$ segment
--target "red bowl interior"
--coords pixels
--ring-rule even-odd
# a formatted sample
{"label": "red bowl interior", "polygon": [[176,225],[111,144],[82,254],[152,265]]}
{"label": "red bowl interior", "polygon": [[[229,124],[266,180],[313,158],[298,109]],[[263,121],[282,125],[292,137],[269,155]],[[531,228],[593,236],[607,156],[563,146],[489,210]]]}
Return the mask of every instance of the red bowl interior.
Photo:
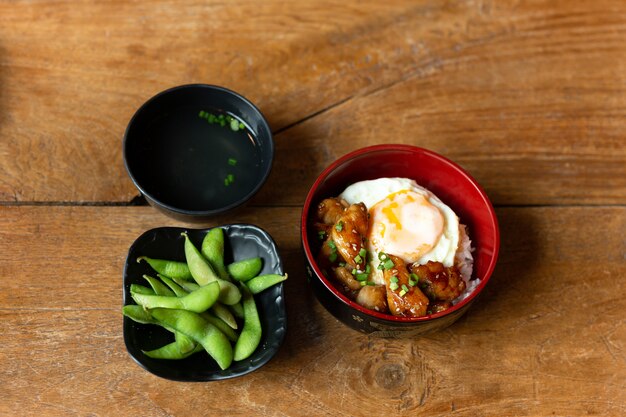
{"label": "red bowl interior", "polygon": [[[395,322],[419,322],[441,317],[456,311],[472,301],[486,285],[495,267],[499,248],[499,232],[497,220],[492,204],[483,190],[470,175],[455,163],[429,150],[407,145],[378,145],[357,150],[340,158],[323,171],[311,188],[305,201],[301,221],[301,234],[305,255],[315,274],[332,294],[343,302],[364,313],[378,318]],[[444,312],[417,318],[397,317],[367,309],[353,302],[342,293],[325,277],[316,263],[314,251],[319,250],[319,242],[311,224],[318,203],[325,198],[339,195],[347,186],[359,181],[375,179],[384,177],[403,177],[413,179],[419,184],[433,192],[459,216],[460,222],[468,227],[468,233],[474,248],[474,269],[473,276],[481,278],[481,282],[471,295]]]}

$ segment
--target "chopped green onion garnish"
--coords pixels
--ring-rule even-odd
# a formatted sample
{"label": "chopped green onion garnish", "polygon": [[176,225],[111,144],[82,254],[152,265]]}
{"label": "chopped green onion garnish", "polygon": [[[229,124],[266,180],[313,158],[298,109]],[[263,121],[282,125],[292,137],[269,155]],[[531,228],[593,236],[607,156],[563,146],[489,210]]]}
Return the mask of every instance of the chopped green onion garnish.
{"label": "chopped green onion garnish", "polygon": [[400,297],[404,297],[406,295],[407,291],[405,291],[404,289],[399,292]]}
{"label": "chopped green onion garnish", "polygon": [[409,290],[405,284],[401,284],[403,285],[401,286],[403,291],[408,292],[409,292]]}
{"label": "chopped green onion garnish", "polygon": [[240,122],[239,125],[239,129],[242,130],[246,127],[245,126],[244,124]]}
{"label": "chopped green onion garnish", "polygon": [[377,285],[374,283],[375,282],[369,281],[368,280],[367,285],[373,286]]}
{"label": "chopped green onion garnish", "polygon": [[409,277],[417,282],[418,280],[419,282],[419,277],[418,275],[414,273],[410,273],[409,276]]}
{"label": "chopped green onion garnish", "polygon": [[228,164],[232,166],[235,166],[237,164],[237,160],[234,158],[229,158],[228,160]]}
{"label": "chopped green onion garnish", "polygon": [[387,260],[387,255],[383,252],[379,252],[378,257],[379,260],[384,261],[386,258]]}
{"label": "chopped green onion garnish", "polygon": [[335,245],[334,241],[330,240],[328,243],[328,246],[332,249],[336,249],[336,245]]}
{"label": "chopped green onion garnish", "polygon": [[340,221],[335,225],[335,229],[339,232],[341,232],[343,229],[343,223],[344,222]]}
{"label": "chopped green onion garnish", "polygon": [[367,264],[366,267],[365,272],[369,274],[371,271],[371,269],[370,264]]}
{"label": "chopped green onion garnish", "polygon": [[356,275],[359,271],[355,268],[351,271],[352,275]]}
{"label": "chopped green onion garnish", "polygon": [[363,260],[360,255],[357,255],[354,259],[355,263],[359,264],[362,263]]}
{"label": "chopped green onion garnish", "polygon": [[330,254],[328,258],[330,262],[335,262],[337,258],[337,253],[334,252]]}
{"label": "chopped green onion garnish", "polygon": [[382,262],[377,266],[378,271],[379,270],[383,270],[384,268],[384,266]]}
{"label": "chopped green onion garnish", "polygon": [[393,276],[390,278],[390,282],[397,283],[398,283],[398,279],[397,276]]}
{"label": "chopped green onion garnish", "polygon": [[366,281],[368,277],[368,274],[362,273],[357,273],[356,275],[356,279],[359,281]]}
{"label": "chopped green onion garnish", "polygon": [[324,231],[319,231],[318,234],[319,239],[322,240],[326,237],[325,236],[326,232]]}
{"label": "chopped green onion garnish", "polygon": [[341,267],[345,267],[346,263],[345,265],[345,262],[339,262],[339,266]]}
{"label": "chopped green onion garnish", "polygon": [[234,175],[232,174],[228,174],[227,177],[228,180],[232,183],[234,180]]}
{"label": "chopped green onion garnish", "polygon": [[362,258],[366,257],[367,253],[366,249],[362,248],[359,252],[359,254]]}
{"label": "chopped green onion garnish", "polygon": [[395,290],[394,291],[398,289],[399,287],[397,283],[393,282],[391,282],[389,286],[391,290]]}
{"label": "chopped green onion garnish", "polygon": [[202,110],[199,113],[199,117],[202,118],[204,118],[206,114],[206,112]]}
{"label": "chopped green onion garnish", "polygon": [[221,119],[219,122],[220,126],[224,127],[226,124],[225,120]]}
{"label": "chopped green onion garnish", "polygon": [[395,265],[391,259],[387,259],[384,263],[383,266],[385,270],[388,270],[394,267]]}
{"label": "chopped green onion garnish", "polygon": [[229,186],[230,184],[231,183],[227,180],[229,179],[224,179],[224,184],[225,186]]}
{"label": "chopped green onion garnish", "polygon": [[237,120],[231,118],[230,122],[230,127],[232,131],[238,131],[239,129],[239,124]]}
{"label": "chopped green onion garnish", "polygon": [[360,281],[360,285],[363,286],[367,285],[367,282],[365,281]]}

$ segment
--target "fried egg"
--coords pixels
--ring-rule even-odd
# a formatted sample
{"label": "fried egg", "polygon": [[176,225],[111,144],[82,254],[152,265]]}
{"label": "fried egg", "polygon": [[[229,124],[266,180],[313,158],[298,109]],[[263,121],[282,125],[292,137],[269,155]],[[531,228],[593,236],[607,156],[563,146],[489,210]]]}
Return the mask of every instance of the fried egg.
{"label": "fried egg", "polygon": [[373,278],[375,282],[382,283],[382,275],[376,267],[378,263],[378,253],[382,252],[396,255],[408,263],[424,264],[430,261],[441,262],[445,267],[453,266],[459,243],[459,220],[455,213],[431,192],[414,181],[406,178],[380,178],[380,179],[358,182],[349,186],[339,197],[351,204],[362,202],[367,206],[370,217],[367,241],[367,249],[370,254],[371,270],[377,272]]}

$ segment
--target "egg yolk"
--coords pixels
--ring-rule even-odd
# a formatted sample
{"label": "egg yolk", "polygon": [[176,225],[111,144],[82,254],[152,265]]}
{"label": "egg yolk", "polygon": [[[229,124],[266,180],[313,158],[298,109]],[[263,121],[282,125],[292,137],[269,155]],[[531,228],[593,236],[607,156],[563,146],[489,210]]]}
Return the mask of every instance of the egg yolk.
{"label": "egg yolk", "polygon": [[396,255],[408,262],[415,262],[434,248],[443,233],[444,227],[444,217],[440,210],[434,206],[421,194],[408,190],[403,190],[389,195],[370,208],[369,232],[368,241],[369,250],[374,253],[383,252]]}

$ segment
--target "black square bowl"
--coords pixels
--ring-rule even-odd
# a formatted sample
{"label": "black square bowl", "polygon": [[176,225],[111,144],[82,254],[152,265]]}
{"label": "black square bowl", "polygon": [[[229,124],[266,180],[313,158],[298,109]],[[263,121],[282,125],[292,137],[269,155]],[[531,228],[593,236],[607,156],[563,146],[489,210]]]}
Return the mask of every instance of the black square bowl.
{"label": "black square bowl", "polygon": [[[255,295],[255,300],[259,314],[263,331],[261,341],[255,352],[247,359],[233,363],[227,370],[221,370],[215,361],[205,352],[200,352],[182,360],[151,359],[141,352],[155,349],[173,341],[173,334],[157,325],[139,324],[126,317],[122,320],[125,345],[131,357],[142,367],[155,375],[168,379],[179,381],[210,381],[227,379],[244,375],[258,369],[270,361],[278,351],[285,337],[287,321],[284,298],[283,282]],[[123,299],[124,305],[134,304],[130,294],[130,286],[134,283],[148,286],[147,281],[141,277],[145,274],[157,276],[147,263],[136,261],[139,256],[185,261],[183,231],[187,232],[192,242],[199,248],[205,235],[211,229],[187,229],[175,227],[162,227],[149,230],[142,234],[130,247],[124,268]],[[268,233],[256,226],[245,224],[220,225],[225,235],[225,262],[227,263],[257,256],[263,259],[263,268],[260,274],[283,274],[283,266],[274,241]]]}

